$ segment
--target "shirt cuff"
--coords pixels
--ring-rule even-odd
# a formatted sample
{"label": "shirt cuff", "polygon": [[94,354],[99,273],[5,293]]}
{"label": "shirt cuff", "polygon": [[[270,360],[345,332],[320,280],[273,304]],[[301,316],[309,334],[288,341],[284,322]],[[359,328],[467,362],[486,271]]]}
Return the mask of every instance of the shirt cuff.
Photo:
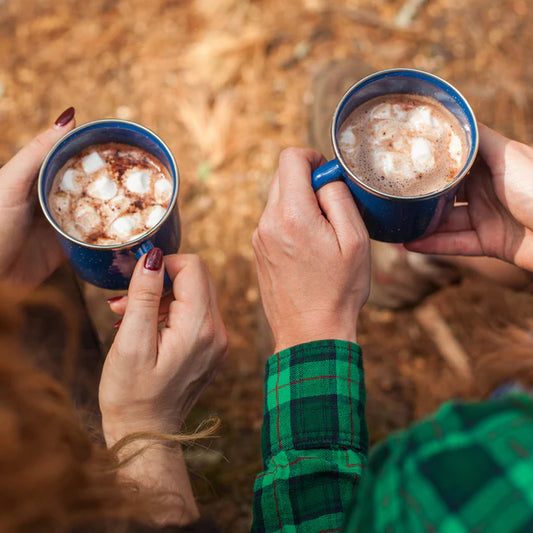
{"label": "shirt cuff", "polygon": [[271,356],[266,365],[264,418],[262,438],[263,455],[266,462],[272,455],[293,449],[304,450],[321,448],[340,449],[354,449],[366,454],[368,450],[368,435],[364,413],[366,395],[365,391],[361,349],[357,344],[339,340],[321,340],[294,346]]}

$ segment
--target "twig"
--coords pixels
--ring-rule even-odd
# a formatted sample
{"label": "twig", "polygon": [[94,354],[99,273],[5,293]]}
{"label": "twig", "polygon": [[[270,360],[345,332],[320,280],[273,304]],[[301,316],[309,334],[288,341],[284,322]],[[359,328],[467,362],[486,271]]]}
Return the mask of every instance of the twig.
{"label": "twig", "polygon": [[441,355],[455,372],[459,376],[466,379],[470,379],[472,374],[468,356],[466,352],[454,335],[450,328],[436,308],[432,305],[424,305],[417,308],[414,314],[416,319],[420,325],[432,339]]}
{"label": "twig", "polygon": [[396,16],[394,21],[394,25],[398,28],[404,29],[409,27],[416,16],[418,12],[422,6],[427,0],[406,0],[402,7]]}

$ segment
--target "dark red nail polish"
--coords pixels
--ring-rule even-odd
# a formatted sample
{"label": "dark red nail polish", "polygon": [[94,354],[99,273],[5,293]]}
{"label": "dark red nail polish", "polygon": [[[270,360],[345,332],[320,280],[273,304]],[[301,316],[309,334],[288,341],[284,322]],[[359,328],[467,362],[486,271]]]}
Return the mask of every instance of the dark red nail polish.
{"label": "dark red nail polish", "polygon": [[54,124],[57,126],[62,127],[66,125],[73,119],[75,112],[75,111],[74,107],[70,107],[64,111],[56,120]]}
{"label": "dark red nail polish", "polygon": [[161,268],[163,261],[163,251],[159,248],[152,248],[147,254],[145,260],[144,267],[149,270],[153,271],[157,271]]}
{"label": "dark red nail polish", "polygon": [[122,322],[122,319],[121,319],[115,323],[113,327],[116,329],[119,328]]}
{"label": "dark red nail polish", "polygon": [[124,298],[123,294],[122,296],[118,296],[108,299],[107,298],[107,303],[110,304],[117,302]]}

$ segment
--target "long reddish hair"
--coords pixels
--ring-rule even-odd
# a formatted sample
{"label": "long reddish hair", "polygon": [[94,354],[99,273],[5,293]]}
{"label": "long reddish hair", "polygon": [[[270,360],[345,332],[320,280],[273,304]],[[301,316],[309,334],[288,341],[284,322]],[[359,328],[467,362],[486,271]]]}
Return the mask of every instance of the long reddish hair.
{"label": "long reddish hair", "polygon": [[[88,526],[87,531],[114,532],[127,531],[127,523],[131,521],[148,523],[150,506],[156,504],[137,494],[135,487],[121,484],[116,477],[120,466],[113,452],[92,437],[83,425],[65,387],[56,380],[37,368],[22,351],[17,333],[22,322],[20,291],[0,286],[0,420],[0,529],[3,533],[42,532],[70,532]],[[52,302],[59,297],[54,293],[39,293],[24,300],[41,304],[45,301]],[[185,436],[172,436],[144,435],[153,440],[162,439],[183,442],[192,438]],[[212,426],[197,436],[206,436],[212,432]],[[73,342],[66,342],[67,348],[72,350]]]}

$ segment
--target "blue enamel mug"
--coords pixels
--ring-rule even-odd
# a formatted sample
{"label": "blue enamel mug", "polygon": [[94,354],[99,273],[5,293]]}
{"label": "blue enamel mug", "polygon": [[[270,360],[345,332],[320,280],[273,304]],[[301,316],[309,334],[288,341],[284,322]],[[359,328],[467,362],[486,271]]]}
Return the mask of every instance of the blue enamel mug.
{"label": "blue enamel mug", "polygon": [[[45,216],[57,232],[62,246],[77,274],[84,280],[101,288],[116,290],[127,290],[137,259],[154,247],[160,247],[165,255],[177,252],[180,244],[181,233],[177,201],[179,185],[179,174],[175,160],[169,148],[157,135],[145,127],[129,121],[110,119],[88,122],[71,131],[58,141],[48,154],[41,167],[38,180],[38,193],[41,206]],[[173,182],[173,190],[168,209],[162,219],[148,231],[126,243],[109,245],[98,245],[85,243],[65,233],[52,217],[48,204],[48,197],[56,174],[67,161],[88,146],[110,142],[122,143],[141,148],[155,157],[166,167]],[[170,287],[170,281],[165,273],[165,287]]]}
{"label": "blue enamel mug", "polygon": [[[417,70],[404,68],[385,70],[369,75],[353,85],[344,95],[336,108],[332,121],[331,132],[335,158],[314,171],[312,177],[312,184],[315,191],[326,184],[338,180],[343,180],[350,189],[369,233],[370,238],[381,241],[401,243],[410,241],[432,233],[445,220],[453,206],[455,196],[462,180],[466,176],[475,160],[479,143],[476,119],[470,105],[457,89],[444,80],[432,74]],[[375,189],[368,185],[348,167],[338,147],[337,136],[342,125],[354,109],[372,98],[393,93],[415,94],[432,97],[445,107],[458,119],[464,130],[467,142],[468,155],[464,166],[454,179],[442,188],[422,196],[395,196]]]}

